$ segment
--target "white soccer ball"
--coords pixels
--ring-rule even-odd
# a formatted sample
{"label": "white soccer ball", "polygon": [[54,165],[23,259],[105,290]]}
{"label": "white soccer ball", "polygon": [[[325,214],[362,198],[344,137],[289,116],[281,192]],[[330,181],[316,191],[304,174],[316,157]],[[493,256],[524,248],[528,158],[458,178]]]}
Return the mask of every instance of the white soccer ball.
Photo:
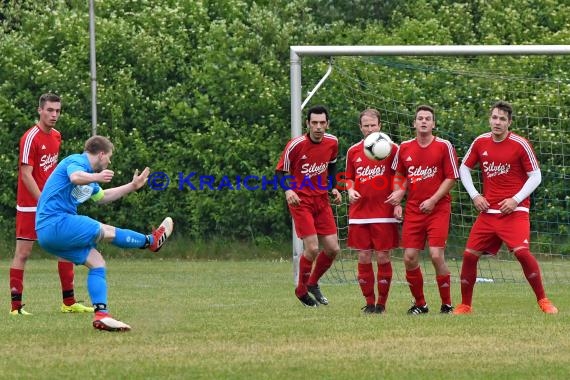
{"label": "white soccer ball", "polygon": [[392,141],[388,135],[382,132],[373,132],[365,138],[363,146],[365,155],[369,158],[373,160],[381,160],[389,156],[392,149]]}

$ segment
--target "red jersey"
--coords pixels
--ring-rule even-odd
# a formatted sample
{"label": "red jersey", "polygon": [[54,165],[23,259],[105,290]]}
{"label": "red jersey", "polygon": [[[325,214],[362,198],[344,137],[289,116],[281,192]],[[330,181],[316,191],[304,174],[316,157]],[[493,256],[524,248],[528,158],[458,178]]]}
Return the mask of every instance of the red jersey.
{"label": "red jersey", "polygon": [[307,134],[291,139],[287,144],[281,156],[276,168],[277,171],[288,172],[295,179],[289,181],[288,186],[299,195],[312,196],[326,194],[330,185],[327,178],[328,172],[328,164],[336,162],[338,151],[338,139],[333,135],[325,133],[321,142],[317,143],[313,142]]}
{"label": "red jersey", "polygon": [[[520,191],[528,178],[527,172],[535,171],[540,169],[536,156],[530,143],[524,138],[510,131],[504,141],[496,142],[492,139],[492,133],[488,132],[479,136],[473,141],[462,162],[466,166],[472,169],[478,164],[482,173],[483,185],[483,195],[490,204],[490,209],[500,209],[499,202],[507,198],[512,197]],[[529,208],[531,200],[527,196],[518,206]]]}
{"label": "red jersey", "polygon": [[[61,134],[56,130],[52,128],[49,133],[43,132],[37,124],[24,133],[20,141],[19,164],[19,168],[23,165],[29,165],[33,167],[32,175],[41,192],[49,176],[57,166],[59,150],[61,142]],[[17,200],[17,210],[23,212],[36,212],[37,201],[28,190],[23,181],[20,175],[18,177]]]}
{"label": "red jersey", "polygon": [[392,150],[389,156],[382,160],[371,160],[364,153],[363,140],[347,150],[345,179],[353,181],[355,190],[361,195],[361,199],[349,205],[349,224],[388,223],[393,223],[397,222],[393,215],[393,206],[384,202],[392,191],[392,186],[394,175],[394,171],[391,167],[396,155],[398,147],[393,143]]}
{"label": "red jersey", "polygon": [[[425,147],[421,147],[416,139],[405,141],[401,143],[398,154],[392,166],[397,172],[402,174],[407,182],[407,193],[406,210],[410,209],[419,212],[419,205],[425,200],[433,195],[439,188],[442,182],[446,179],[456,179],[459,177],[457,164],[458,162],[455,150],[449,141],[436,136],[431,143]],[[451,197],[449,193],[440,199],[438,204],[451,202]]]}

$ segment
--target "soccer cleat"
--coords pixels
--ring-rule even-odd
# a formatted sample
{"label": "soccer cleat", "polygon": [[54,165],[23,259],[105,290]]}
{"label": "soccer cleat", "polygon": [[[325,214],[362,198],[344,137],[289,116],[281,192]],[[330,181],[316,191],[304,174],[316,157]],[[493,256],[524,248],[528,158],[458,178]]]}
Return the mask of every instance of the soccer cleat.
{"label": "soccer cleat", "polygon": [[542,311],[547,314],[557,314],[558,310],[548,298],[544,298],[540,300],[539,299],[538,303]]}
{"label": "soccer cleat", "polygon": [[371,314],[376,313],[376,306],[371,304],[368,304],[361,308],[364,314]]}
{"label": "soccer cleat", "polygon": [[446,304],[442,304],[440,309],[440,313],[443,314],[451,314],[453,313],[454,307],[451,305]]}
{"label": "soccer cleat", "polygon": [[411,308],[407,311],[407,314],[413,315],[426,314],[429,312],[429,309],[427,304],[426,304],[422,306],[418,306],[414,304],[413,304]]}
{"label": "soccer cleat", "polygon": [[153,252],[158,252],[161,248],[167,239],[171,234],[173,230],[173,221],[170,217],[166,217],[160,225],[158,229],[153,230],[152,234],[153,238],[153,243],[149,246],[149,250]]}
{"label": "soccer cleat", "polygon": [[64,304],[61,307],[61,312],[64,313],[79,313],[94,312],[94,308],[86,306],[80,303],[77,302],[73,304],[68,306]]}
{"label": "soccer cleat", "polygon": [[452,314],[455,315],[462,315],[471,314],[472,312],[472,307],[469,305],[464,304],[460,304],[453,310]]}
{"label": "soccer cleat", "polygon": [[307,288],[308,290],[314,297],[318,302],[324,305],[328,305],[329,303],[328,299],[322,295],[319,285],[315,285],[308,285]]}
{"label": "soccer cleat", "polygon": [[297,297],[304,306],[309,307],[318,307],[318,303],[307,293],[301,296],[297,296]]}
{"label": "soccer cleat", "polygon": [[130,331],[131,327],[128,325],[111,317],[108,313],[96,312],[93,321],[93,326],[95,329],[114,332],[123,332]]}
{"label": "soccer cleat", "polygon": [[20,308],[13,310],[10,311],[10,315],[16,316],[21,315],[30,316],[28,315],[33,315],[33,314],[26,311],[23,308],[24,305],[23,304]]}
{"label": "soccer cleat", "polygon": [[385,313],[385,306],[380,304],[377,304],[375,307],[375,313],[377,314],[381,314]]}

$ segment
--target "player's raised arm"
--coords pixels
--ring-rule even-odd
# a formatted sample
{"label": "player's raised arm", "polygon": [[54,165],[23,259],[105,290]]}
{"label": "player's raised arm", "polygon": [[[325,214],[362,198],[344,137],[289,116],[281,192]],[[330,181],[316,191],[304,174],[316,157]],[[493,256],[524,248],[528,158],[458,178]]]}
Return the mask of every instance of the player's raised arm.
{"label": "player's raised arm", "polygon": [[132,181],[124,185],[104,190],[104,194],[102,198],[98,200],[98,203],[103,204],[109,203],[121,198],[122,197],[141,188],[145,184],[148,177],[150,173],[150,169],[146,167],[141,174],[138,174],[138,168],[134,173]]}

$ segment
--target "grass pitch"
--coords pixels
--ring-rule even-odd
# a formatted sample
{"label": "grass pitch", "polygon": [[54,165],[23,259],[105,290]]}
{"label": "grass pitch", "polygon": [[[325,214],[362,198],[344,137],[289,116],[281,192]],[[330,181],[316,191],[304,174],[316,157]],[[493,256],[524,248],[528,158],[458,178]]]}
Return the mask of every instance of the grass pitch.
{"label": "grass pitch", "polygon": [[[547,293],[561,311],[558,315],[544,315],[539,309],[528,285],[501,283],[475,285],[474,314],[470,316],[438,315],[439,301],[435,284],[426,284],[425,291],[432,312],[424,316],[405,315],[411,299],[407,285],[393,283],[386,315],[363,315],[360,310],[364,303],[357,284],[322,284],[321,288],[332,304],[314,309],[304,308],[294,296],[291,263],[287,261],[209,261],[112,259],[108,261],[109,301],[111,314],[134,327],[130,333],[112,333],[97,331],[91,327],[91,315],[60,314],[60,289],[55,260],[37,259],[29,261],[26,273],[24,301],[31,317],[9,316],[9,288],[5,278],[5,312],[0,313],[0,369],[2,379],[66,379],[89,378],[134,379],[341,379],[567,379],[570,373],[570,285],[547,285]],[[85,285],[86,268],[78,267],[76,273],[76,298],[87,300]],[[459,303],[459,285],[453,283],[454,303]],[[7,268],[10,262],[2,260],[2,267]]]}

